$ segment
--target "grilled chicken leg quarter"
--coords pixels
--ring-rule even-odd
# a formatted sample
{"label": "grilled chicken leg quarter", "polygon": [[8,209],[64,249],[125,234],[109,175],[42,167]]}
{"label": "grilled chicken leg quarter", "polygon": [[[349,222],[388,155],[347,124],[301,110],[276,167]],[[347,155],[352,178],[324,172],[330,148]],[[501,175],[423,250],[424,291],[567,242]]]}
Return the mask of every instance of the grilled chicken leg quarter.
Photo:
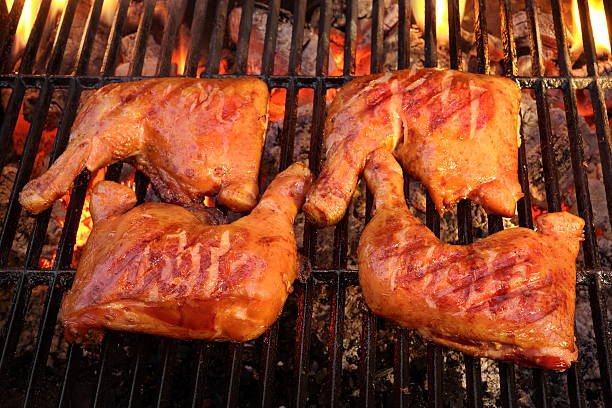
{"label": "grilled chicken leg quarter", "polygon": [[514,361],[520,364],[558,370],[566,370],[577,357],[574,334],[575,286],[575,260],[579,250],[584,221],[580,218],[565,212],[545,214],[536,219],[537,232],[523,228],[513,228],[499,232],[472,244],[463,246],[444,244],[411,213],[404,202],[402,169],[388,151],[378,150],[370,155],[365,171],[368,186],[374,193],[374,216],[364,230],[358,247],[359,277],[366,302],[374,313],[394,321],[407,328],[416,329],[425,337],[475,356]]}
{"label": "grilled chicken leg quarter", "polygon": [[298,260],[293,228],[294,220],[312,180],[308,168],[297,162],[276,177],[251,213],[231,224],[215,226],[208,225],[206,220],[179,206],[161,203],[146,203],[131,209],[135,202],[134,192],[124,186],[105,181],[96,185],[92,194],[92,214],[95,224],[81,257],[73,286],[62,302],[62,313],[66,337],[69,341],[98,342],[104,328],[140,332],[185,339],[198,339],[244,341],[255,338],[265,331],[277,318],[297,276]]}
{"label": "grilled chicken leg quarter", "polygon": [[325,129],[326,163],[313,189],[308,195],[304,210],[309,220],[319,226],[336,224],[342,217],[354,192],[357,181],[364,167],[367,155],[380,147],[393,152],[406,171],[426,186],[440,214],[446,211],[463,198],[468,198],[482,205],[487,212],[507,216],[514,216],[516,202],[522,195],[518,177],[518,146],[520,90],[514,82],[505,78],[466,73],[451,70],[419,69],[367,76],[351,81],[339,91],[330,107]]}
{"label": "grilled chicken leg quarter", "polygon": [[76,176],[85,168],[93,171],[120,160],[130,158],[132,163],[149,177],[156,191],[163,201],[180,204],[200,203],[206,195],[218,194],[217,201],[235,211],[248,211],[255,206],[258,194],[257,178],[266,129],[269,94],[265,83],[255,78],[222,79],[159,78],[134,82],[110,84],[98,90],[82,106],[73,125],[70,142],[66,150],[45,174],[27,183],[20,196],[20,202],[29,212],[38,213],[49,207],[55,200],[68,193]]}

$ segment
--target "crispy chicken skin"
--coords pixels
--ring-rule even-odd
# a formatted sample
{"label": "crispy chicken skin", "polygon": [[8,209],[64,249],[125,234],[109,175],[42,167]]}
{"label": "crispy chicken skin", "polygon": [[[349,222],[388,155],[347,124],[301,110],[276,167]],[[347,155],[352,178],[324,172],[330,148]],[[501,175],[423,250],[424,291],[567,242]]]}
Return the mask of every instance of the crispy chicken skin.
{"label": "crispy chicken skin", "polygon": [[84,102],[73,125],[70,142],[66,150],[45,174],[27,183],[20,195],[20,202],[31,213],[40,213],[60,197],[68,193],[76,176],[85,168],[94,171],[117,161],[128,158],[139,169],[149,176],[157,193],[164,201],[180,204],[200,203],[206,195],[218,194],[217,201],[235,211],[248,211],[255,206],[258,194],[257,178],[266,129],[269,94],[265,83],[256,78],[222,79],[157,78],[134,82],[109,84],[100,89]]}
{"label": "crispy chicken skin", "polygon": [[359,278],[366,302],[374,313],[394,321],[404,327],[417,330],[426,338],[475,356],[513,361],[523,365],[558,370],[566,369],[578,358],[574,335],[575,284],[575,263],[584,224],[582,219],[566,212],[545,214],[536,219],[537,232],[524,228],[514,228],[502,231],[466,246],[444,244],[410,212],[405,203],[401,168],[389,152],[381,149],[371,154],[365,170],[367,184],[374,194],[374,215],[362,234],[358,248]]}
{"label": "crispy chicken skin", "polygon": [[277,319],[299,270],[293,227],[294,220],[312,180],[308,168],[298,162],[277,176],[251,213],[231,224],[212,226],[182,207],[161,203],[146,203],[128,210],[135,202],[134,193],[126,187],[107,181],[97,184],[92,194],[92,213],[95,224],[80,261],[73,286],[62,301],[62,316],[68,341],[98,342],[105,328],[147,333],[185,339],[195,339],[245,341],[258,337]]}
{"label": "crispy chicken skin", "polygon": [[369,153],[381,147],[393,152],[406,171],[426,186],[440,214],[445,212],[464,197],[482,205],[487,212],[508,216],[514,215],[516,202],[522,195],[517,173],[518,167],[518,145],[520,89],[509,79],[441,69],[417,69],[367,76],[352,81],[340,89],[329,109],[325,130],[326,163],[313,189],[308,195],[304,210],[309,220],[318,226],[335,225],[344,215]]}

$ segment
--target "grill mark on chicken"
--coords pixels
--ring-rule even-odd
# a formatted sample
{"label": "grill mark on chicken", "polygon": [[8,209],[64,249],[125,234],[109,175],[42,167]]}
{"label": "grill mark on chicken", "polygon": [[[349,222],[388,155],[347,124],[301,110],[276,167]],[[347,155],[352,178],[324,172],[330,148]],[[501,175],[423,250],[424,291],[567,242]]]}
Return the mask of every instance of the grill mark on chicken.
{"label": "grill mark on chicken", "polygon": [[319,178],[308,196],[304,210],[309,221],[319,226],[334,225],[342,218],[353,194],[359,176],[365,165],[366,156],[378,148],[390,150],[413,177],[421,181],[428,190],[440,215],[463,198],[468,198],[484,207],[487,212],[510,217],[514,215],[517,200],[523,195],[518,180],[518,147],[516,140],[519,112],[520,92],[516,84],[507,79],[448,70],[420,69],[402,71],[359,78],[343,86],[329,107],[325,128],[326,161]]}
{"label": "grill mark on chicken", "polygon": [[[410,329],[418,329],[421,333],[439,343],[476,356],[496,358],[557,370],[567,369],[576,358],[573,327],[575,286],[575,262],[582,236],[583,220],[568,213],[549,213],[536,219],[537,232],[522,228],[514,228],[499,232],[469,245],[451,245],[443,243],[408,210],[405,201],[401,168],[388,150],[380,149],[369,155],[365,175],[368,187],[374,194],[373,216],[363,231],[358,248],[359,278],[366,302],[373,312]],[[507,350],[503,344],[513,345]]]}
{"label": "grill mark on chicken", "polygon": [[[131,91],[127,93],[119,92],[118,86],[113,88],[110,92],[106,92],[104,96],[110,96],[112,92],[112,94],[117,93],[119,96],[118,101],[108,112],[107,117],[111,117],[125,108],[125,104],[126,105],[135,100],[139,97],[149,92],[156,84],[150,81],[144,84],[138,84],[127,89]],[[96,103],[92,97],[92,103]]]}
{"label": "grill mark on chicken", "polygon": [[[295,163],[275,178],[251,213],[229,225],[207,225],[207,217],[199,218],[184,208],[170,204],[147,203],[128,210],[123,203],[114,203],[112,190],[121,188],[117,183],[103,181],[105,187],[93,190],[92,213],[113,214],[97,221],[81,258],[73,286],[62,301],[62,317],[64,321],[66,338],[70,341],[84,341],[90,330],[100,328],[127,330],[187,339],[198,339],[244,341],[258,337],[277,318],[297,276],[298,263],[293,223],[311,182],[311,176],[307,166]],[[135,202],[135,193],[131,191],[127,201]],[[104,197],[97,197],[98,192],[104,192]],[[110,206],[106,210],[94,206]]]}
{"label": "grill mark on chicken", "polygon": [[[154,188],[162,200],[184,205],[201,204],[202,195],[218,194],[218,202],[236,212],[250,211],[257,203],[258,189],[257,178],[265,134],[266,121],[269,95],[266,84],[254,78],[210,79],[180,78],[157,78],[103,87],[86,100],[76,117],[67,149],[44,174],[28,183],[20,193],[20,202],[29,212],[38,213],[47,208],[57,199],[70,191],[74,179],[85,168],[94,171],[122,159],[127,159],[150,178]],[[219,175],[214,170],[219,168],[223,170]]]}

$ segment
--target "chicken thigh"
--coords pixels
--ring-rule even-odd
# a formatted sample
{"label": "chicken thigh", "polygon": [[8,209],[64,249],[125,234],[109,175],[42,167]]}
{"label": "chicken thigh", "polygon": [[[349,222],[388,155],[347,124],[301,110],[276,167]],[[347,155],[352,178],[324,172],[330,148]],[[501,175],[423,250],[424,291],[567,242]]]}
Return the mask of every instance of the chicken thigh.
{"label": "chicken thigh", "polygon": [[566,370],[577,357],[574,333],[575,287],[575,262],[579,249],[584,223],[582,219],[566,212],[544,214],[536,219],[537,232],[524,228],[514,228],[502,231],[466,246],[444,244],[410,212],[405,203],[401,168],[389,152],[378,150],[370,155],[365,170],[367,184],[374,194],[374,216],[364,230],[358,247],[359,277],[365,300],[374,313],[394,321],[404,327],[418,330],[423,336],[471,355],[512,361],[525,365],[557,370]]}
{"label": "chicken thigh", "polygon": [[308,168],[297,162],[275,178],[251,213],[231,224],[214,226],[208,225],[206,220],[179,206],[152,202],[129,209],[135,202],[134,193],[126,187],[107,181],[97,184],[92,194],[92,213],[95,225],[83,252],[72,288],[63,300],[62,315],[66,337],[70,341],[90,343],[99,341],[104,329],[133,331],[186,339],[195,339],[245,341],[255,338],[265,331],[278,317],[298,272],[298,259],[293,224],[312,180]]}
{"label": "chicken thigh", "polygon": [[235,211],[248,211],[255,206],[258,194],[257,180],[266,127],[269,93],[265,83],[254,78],[221,79],[158,78],[134,82],[110,84],[98,90],[82,106],[72,128],[71,139],[66,150],[46,173],[28,183],[20,194],[20,202],[29,212],[38,213],[49,207],[55,200],[69,192],[75,178],[84,168],[93,171],[120,160],[130,158],[131,163],[150,177],[153,186],[162,200],[179,204],[201,203],[205,196],[217,194],[217,202]]}
{"label": "chicken thigh", "polygon": [[345,212],[369,153],[381,147],[393,152],[406,171],[426,186],[440,214],[445,212],[464,197],[482,205],[487,212],[508,216],[514,215],[516,202],[522,195],[518,177],[519,104],[520,90],[514,82],[506,78],[436,69],[418,69],[373,75],[355,79],[340,89],[329,109],[325,130],[326,163],[306,201],[304,211],[310,221],[319,226],[334,225],[341,219]]}

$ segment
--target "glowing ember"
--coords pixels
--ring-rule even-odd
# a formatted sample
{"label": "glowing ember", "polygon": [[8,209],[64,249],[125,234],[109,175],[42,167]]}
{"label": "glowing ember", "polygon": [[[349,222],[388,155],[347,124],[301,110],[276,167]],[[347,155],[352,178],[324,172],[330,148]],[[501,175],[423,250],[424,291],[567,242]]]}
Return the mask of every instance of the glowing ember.
{"label": "glowing ember", "polygon": [[219,74],[223,75],[228,74],[229,74],[229,61],[225,58],[221,58],[219,66]]}
{"label": "glowing ember", "polygon": [[56,249],[53,253],[52,257],[50,259],[48,258],[41,257],[38,262],[38,266],[39,268],[48,269],[52,267],[56,257],[57,253]]}
{"label": "glowing ember", "polygon": [[269,107],[269,120],[272,122],[276,122],[284,118],[285,103],[286,95],[286,89],[280,88],[274,88],[271,92]]}
{"label": "glowing ember", "polygon": [[334,88],[332,89],[328,89],[326,93],[326,100],[328,104],[332,102],[336,95],[338,91],[338,89]]}
{"label": "glowing ember", "polygon": [[[588,0],[590,18],[597,55],[610,55],[610,43],[603,0]],[[572,13],[573,27],[572,34],[574,41],[574,43],[570,52],[575,53],[577,49],[582,51],[582,37],[581,24],[577,0],[572,0]]]}
{"label": "glowing ember", "polygon": [[[436,27],[436,32],[437,42],[439,46],[444,46],[448,44],[449,40],[448,11],[448,2],[445,0],[437,0],[435,3]],[[425,2],[422,0],[411,0],[411,5],[414,17],[419,28],[424,32],[425,22]],[[464,0],[459,0],[460,21],[462,18],[466,1]]]}
{"label": "glowing ember", "polygon": [[[542,208],[537,206],[532,206],[532,218],[535,219],[540,215],[548,213],[548,210]],[[562,199],[561,204],[561,211],[570,212],[571,212],[571,207],[569,207]]]}

